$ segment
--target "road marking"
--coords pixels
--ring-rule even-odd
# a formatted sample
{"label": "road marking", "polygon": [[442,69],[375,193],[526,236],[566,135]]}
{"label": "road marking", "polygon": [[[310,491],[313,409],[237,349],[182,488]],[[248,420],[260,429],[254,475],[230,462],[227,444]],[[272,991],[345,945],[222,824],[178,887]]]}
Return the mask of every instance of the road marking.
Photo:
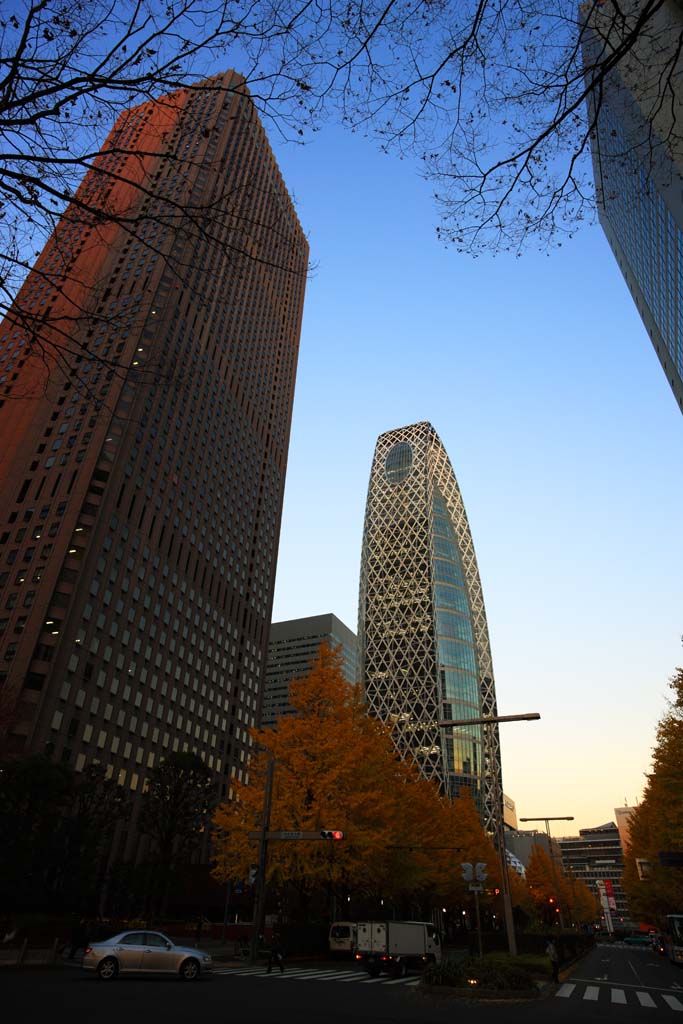
{"label": "road marking", "polygon": [[590,1000],[594,1001],[598,999],[600,988],[597,986],[588,985],[583,996],[584,1000]]}
{"label": "road marking", "polygon": [[646,992],[641,991],[637,991],[636,994],[642,1007],[646,1007],[655,1008],[656,1004],[650,995]]}
{"label": "road marking", "polygon": [[365,979],[360,983],[367,984],[385,982],[386,979],[381,976],[375,978],[371,977]]}
{"label": "road marking", "polygon": [[405,977],[400,977],[402,978],[397,978],[386,982],[387,985],[407,984],[409,980]]}
{"label": "road marking", "polygon": [[629,966],[633,972],[639,984],[643,984],[638,973],[636,969],[631,961],[627,959],[627,962]]}
{"label": "road marking", "polygon": [[623,989],[619,989],[613,988],[611,991],[611,1002],[617,1004],[626,1004],[627,1001],[625,993]]}
{"label": "road marking", "polygon": [[556,996],[566,998],[570,996],[574,990],[576,986],[573,984],[564,983],[556,993]]}
{"label": "road marking", "polygon": [[663,999],[672,1010],[677,1011],[683,1011],[683,1004],[675,997],[662,994]]}

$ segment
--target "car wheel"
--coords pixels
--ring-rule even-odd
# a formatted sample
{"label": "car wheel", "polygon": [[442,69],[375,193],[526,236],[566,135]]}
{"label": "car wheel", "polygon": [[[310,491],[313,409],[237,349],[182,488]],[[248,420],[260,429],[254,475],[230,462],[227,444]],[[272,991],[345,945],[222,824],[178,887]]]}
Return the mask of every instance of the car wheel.
{"label": "car wheel", "polygon": [[373,963],[368,966],[368,974],[374,978],[379,977],[381,969],[380,965]]}
{"label": "car wheel", "polygon": [[188,958],[181,964],[180,971],[181,978],[186,981],[193,981],[199,978],[200,970],[200,966],[198,961],[193,958]]}
{"label": "car wheel", "polygon": [[114,957],[106,957],[97,965],[97,974],[99,979],[103,981],[108,981],[116,979],[118,972],[118,964]]}

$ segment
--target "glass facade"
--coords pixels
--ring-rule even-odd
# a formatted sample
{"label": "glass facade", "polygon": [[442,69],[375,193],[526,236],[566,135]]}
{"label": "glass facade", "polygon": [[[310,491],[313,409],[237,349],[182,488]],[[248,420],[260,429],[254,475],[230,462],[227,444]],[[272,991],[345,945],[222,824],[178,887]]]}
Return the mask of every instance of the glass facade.
{"label": "glass facade", "polygon": [[364,693],[370,712],[391,725],[399,754],[415,763],[425,777],[436,780],[444,793],[454,797],[464,786],[476,801],[489,828],[496,811],[496,777],[500,783],[500,759],[497,726],[465,725],[451,728],[438,725],[443,719],[475,719],[497,712],[487,625],[474,548],[459,488],[447,455],[433,427],[425,422],[385,433],[378,439],[370,479],[364,530],[359,602],[359,650]]}
{"label": "glass facade", "polygon": [[[675,111],[680,102],[674,76],[667,88],[672,88],[672,96],[662,103],[660,74],[668,61],[678,61],[673,51],[681,30],[681,16],[675,5],[667,4],[638,39],[633,50],[588,97],[591,146],[599,219],[678,403],[683,411],[683,184],[680,133],[676,127]],[[619,42],[623,28],[621,21],[612,19],[610,6],[591,8],[588,24],[584,26],[583,51],[587,80],[592,66],[599,67],[608,49]],[[627,4],[625,10],[634,15],[633,5]]]}

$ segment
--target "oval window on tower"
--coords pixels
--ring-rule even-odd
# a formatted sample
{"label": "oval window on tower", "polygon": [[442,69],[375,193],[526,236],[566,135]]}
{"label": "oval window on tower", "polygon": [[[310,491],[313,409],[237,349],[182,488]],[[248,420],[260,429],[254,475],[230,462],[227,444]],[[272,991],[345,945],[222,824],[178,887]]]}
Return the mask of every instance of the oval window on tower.
{"label": "oval window on tower", "polygon": [[392,447],[387,454],[385,462],[385,474],[388,480],[392,484],[398,484],[405,480],[412,468],[413,460],[413,454],[411,445],[406,442],[397,442]]}

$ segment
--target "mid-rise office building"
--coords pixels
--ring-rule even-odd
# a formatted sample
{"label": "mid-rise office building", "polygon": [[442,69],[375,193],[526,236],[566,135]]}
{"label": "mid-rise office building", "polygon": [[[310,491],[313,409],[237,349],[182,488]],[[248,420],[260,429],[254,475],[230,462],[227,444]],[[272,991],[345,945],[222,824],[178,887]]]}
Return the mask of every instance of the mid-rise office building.
{"label": "mid-rise office building", "polygon": [[268,656],[261,721],[263,727],[275,726],[279,717],[294,713],[288,698],[291,681],[307,676],[322,644],[326,643],[335,648],[340,648],[343,675],[351,685],[358,683],[357,636],[332,613],[273,623],[270,630]]}
{"label": "mid-rise office building", "polygon": [[475,719],[497,714],[491,654],[482,590],[473,544],[462,497],[446,451],[432,425],[424,422],[383,433],[377,441],[370,476],[363,537],[359,610],[359,647],[361,678],[369,711],[392,726],[395,745],[401,755],[415,764],[426,778],[435,779],[444,793],[454,797],[464,786],[479,806],[485,826],[491,829],[503,812],[498,725],[467,724],[444,728],[439,721]]}
{"label": "mid-rise office building", "polygon": [[[594,174],[600,222],[680,408],[683,410],[683,130],[681,76],[683,69],[680,42],[683,32],[683,12],[677,0],[668,0],[654,6],[637,31],[636,38],[589,96],[588,110]],[[644,4],[638,0],[605,3],[583,5],[584,31],[583,56],[588,80],[601,71],[605,61],[613,59],[642,16]]]}
{"label": "mid-rise office building", "polygon": [[624,865],[624,856],[618,829],[615,823],[610,822],[598,827],[579,830],[579,837],[565,837],[557,840],[561,853],[563,869],[585,883],[593,894],[611,901],[608,909],[611,916],[611,931],[615,928],[630,927],[631,923],[626,897],[621,884]]}
{"label": "mid-rise office building", "polygon": [[615,817],[621,843],[622,849],[625,853],[630,844],[630,837],[631,819],[636,808],[627,805],[620,807],[614,809]]}
{"label": "mid-rise office building", "polygon": [[122,114],[0,328],[0,684],[4,752],[12,757],[41,752],[78,770],[95,759],[137,800],[149,771],[172,751],[194,751],[214,770],[220,797],[247,771],[250,729],[260,716],[308,254],[308,247],[257,113],[240,77],[229,72]]}

